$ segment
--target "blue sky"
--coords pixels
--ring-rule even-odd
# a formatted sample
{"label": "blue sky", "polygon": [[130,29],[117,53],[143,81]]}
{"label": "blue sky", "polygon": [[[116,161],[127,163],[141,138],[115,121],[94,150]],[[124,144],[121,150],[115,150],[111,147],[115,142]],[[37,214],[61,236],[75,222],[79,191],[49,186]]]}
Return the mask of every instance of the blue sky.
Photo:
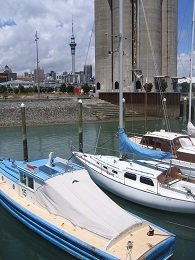
{"label": "blue sky", "polygon": [[[36,67],[36,57],[35,34],[37,30],[39,38],[38,42],[40,66],[43,67],[46,73],[52,70],[58,72],[71,71],[71,58],[69,45],[72,31],[71,26],[73,16],[74,23],[74,33],[77,45],[76,48],[76,71],[83,70],[84,64],[92,64],[94,69],[95,60],[94,57],[94,37],[92,37],[92,41],[90,42],[94,21],[94,0],[46,0],[42,1],[38,0],[29,1],[23,0],[7,0],[1,2],[0,29],[0,71],[2,71],[4,66],[8,65],[12,70],[20,75],[26,71],[33,71]],[[179,76],[189,76],[189,72],[191,37],[192,14],[193,0],[178,0],[178,72]]]}
{"label": "blue sky", "polygon": [[180,76],[184,76],[189,77],[190,71],[190,62],[191,42],[192,21],[193,9],[193,0],[178,0],[178,75]]}
{"label": "blue sky", "polygon": [[191,44],[191,34],[192,18],[193,0],[178,0],[178,53],[189,51]]}

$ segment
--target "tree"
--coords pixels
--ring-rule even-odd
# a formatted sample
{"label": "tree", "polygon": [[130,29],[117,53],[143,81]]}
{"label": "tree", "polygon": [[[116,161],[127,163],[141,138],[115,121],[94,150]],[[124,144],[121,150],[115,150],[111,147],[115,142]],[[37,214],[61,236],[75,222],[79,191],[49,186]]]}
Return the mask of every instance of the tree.
{"label": "tree", "polygon": [[62,83],[60,87],[60,92],[66,93],[65,92],[67,91],[66,84],[64,83]]}
{"label": "tree", "polygon": [[67,93],[73,93],[74,87],[73,85],[69,85],[69,87],[68,85],[66,89]]}
{"label": "tree", "polygon": [[184,93],[188,93],[189,91],[189,83],[185,82],[184,82],[180,84],[181,88],[181,92]]}
{"label": "tree", "polygon": [[7,91],[7,90],[6,86],[2,85],[0,85],[0,93],[6,93]]}
{"label": "tree", "polygon": [[14,93],[17,94],[19,93],[19,88],[17,87],[16,86],[13,90]]}
{"label": "tree", "polygon": [[168,87],[167,82],[165,78],[155,78],[155,87],[158,92],[166,92],[166,88]]}
{"label": "tree", "polygon": [[[146,83],[144,86],[145,91],[150,92],[151,92],[152,88],[153,88],[153,84],[151,83]],[[147,89],[146,91],[146,87],[147,85]]]}
{"label": "tree", "polygon": [[91,88],[86,82],[82,87],[84,94],[89,93],[89,92]]}
{"label": "tree", "polygon": [[18,90],[19,88],[19,93],[25,93],[25,89],[23,85],[19,85]]}

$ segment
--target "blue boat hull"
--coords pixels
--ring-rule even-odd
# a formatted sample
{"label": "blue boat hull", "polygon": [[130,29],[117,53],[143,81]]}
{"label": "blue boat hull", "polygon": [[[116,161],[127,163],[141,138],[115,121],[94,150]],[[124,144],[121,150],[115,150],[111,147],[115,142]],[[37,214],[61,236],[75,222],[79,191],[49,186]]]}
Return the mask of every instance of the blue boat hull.
{"label": "blue boat hull", "polygon": [[59,229],[38,217],[34,214],[22,207],[11,199],[4,193],[0,190],[0,202],[2,206],[16,218],[24,224],[29,228],[38,234],[63,250],[78,258],[82,259],[105,260],[114,260],[119,259],[112,256],[96,248],[95,248],[84,242]]}

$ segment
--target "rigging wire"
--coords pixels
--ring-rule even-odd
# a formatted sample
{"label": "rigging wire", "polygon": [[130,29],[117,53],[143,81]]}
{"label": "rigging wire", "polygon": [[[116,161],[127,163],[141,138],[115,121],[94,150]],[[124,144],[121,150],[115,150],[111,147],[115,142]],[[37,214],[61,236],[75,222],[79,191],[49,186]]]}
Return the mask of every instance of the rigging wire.
{"label": "rigging wire", "polygon": [[[145,9],[143,4],[143,0],[141,0],[141,3],[143,11],[145,21],[146,25],[147,32],[148,34],[149,42],[152,54],[152,56],[154,64],[155,71],[156,75],[159,75],[158,70],[157,64],[155,56],[153,47],[151,38],[149,29],[146,16]],[[162,90],[161,83],[159,78],[157,78],[158,83],[159,87],[160,94],[161,100],[161,102],[165,118],[165,122],[167,126],[169,132],[171,128],[170,127],[169,121],[168,119],[168,115],[166,107],[165,102],[163,102],[163,98],[164,98]]]}
{"label": "rigging wire", "polygon": [[88,47],[85,61],[85,66],[87,63],[87,61],[89,53],[91,42],[93,34],[94,28],[94,23],[92,28],[90,37]]}

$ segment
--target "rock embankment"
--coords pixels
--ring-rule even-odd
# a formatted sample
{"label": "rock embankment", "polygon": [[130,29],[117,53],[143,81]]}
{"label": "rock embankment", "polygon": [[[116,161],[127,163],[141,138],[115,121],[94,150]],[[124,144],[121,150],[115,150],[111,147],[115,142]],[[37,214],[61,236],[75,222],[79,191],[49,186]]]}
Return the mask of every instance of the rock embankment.
{"label": "rock embankment", "polygon": [[[74,98],[66,98],[44,99],[5,99],[0,100],[0,127],[11,126],[17,126],[21,125],[21,105],[23,102],[25,106],[26,124],[29,125],[52,124],[74,123],[78,122],[79,106],[78,101],[78,97]],[[83,103],[82,108],[82,114],[83,122],[97,121],[98,119],[93,113],[91,109],[86,105],[90,102],[98,102],[98,99],[95,98],[91,99],[82,99]]]}

